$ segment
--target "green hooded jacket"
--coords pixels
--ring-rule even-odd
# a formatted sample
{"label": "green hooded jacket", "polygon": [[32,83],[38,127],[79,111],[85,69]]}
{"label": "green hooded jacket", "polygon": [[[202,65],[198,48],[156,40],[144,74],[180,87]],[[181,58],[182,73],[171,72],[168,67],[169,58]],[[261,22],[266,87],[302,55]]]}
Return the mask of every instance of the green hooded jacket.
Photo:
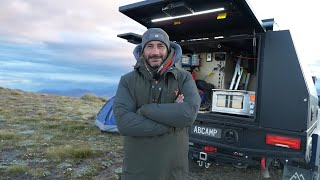
{"label": "green hooded jacket", "polygon": [[[124,137],[124,156],[121,180],[183,180],[187,179],[188,173],[188,127],[195,121],[200,105],[200,97],[198,93],[197,88],[191,74],[187,71],[170,66],[166,72],[161,75],[158,81],[154,80],[143,63],[144,58],[138,58],[135,70],[121,77],[113,105],[113,109],[117,126],[119,131]],[[171,52],[168,57],[174,59],[173,65],[181,56],[181,50],[180,46],[171,42]],[[184,101],[181,103],[174,103],[177,96],[176,93],[177,90],[184,95]],[[134,57],[140,57],[136,53]],[[139,47],[135,49],[138,51]]]}

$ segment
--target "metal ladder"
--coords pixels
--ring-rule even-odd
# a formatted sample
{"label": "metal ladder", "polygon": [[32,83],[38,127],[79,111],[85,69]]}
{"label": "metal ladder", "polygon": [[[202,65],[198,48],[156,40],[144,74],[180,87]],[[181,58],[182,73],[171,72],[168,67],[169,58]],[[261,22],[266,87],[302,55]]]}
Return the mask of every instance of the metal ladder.
{"label": "metal ladder", "polygon": [[237,62],[234,73],[231,84],[230,85],[229,90],[237,90],[241,79],[243,75],[244,77],[245,75],[245,83],[244,90],[247,90],[249,80],[250,76],[250,73],[246,72],[244,72],[244,69],[240,66],[241,60],[241,56],[240,56],[237,61]]}
{"label": "metal ladder", "polygon": [[239,83],[241,79],[241,77],[243,73],[243,67],[242,69],[240,65],[241,61],[241,56],[240,56],[237,61],[237,65],[236,63],[234,74],[230,85],[229,90],[237,90],[238,88]]}

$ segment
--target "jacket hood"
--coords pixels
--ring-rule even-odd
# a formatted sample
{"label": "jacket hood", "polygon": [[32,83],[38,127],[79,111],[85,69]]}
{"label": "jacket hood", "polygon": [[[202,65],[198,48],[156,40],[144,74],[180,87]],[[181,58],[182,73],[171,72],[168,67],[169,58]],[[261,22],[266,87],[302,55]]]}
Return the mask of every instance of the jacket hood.
{"label": "jacket hood", "polygon": [[[173,60],[173,64],[174,64],[181,60],[182,55],[182,51],[181,47],[177,43],[171,42],[170,43],[170,47],[174,49],[175,51],[174,59]],[[142,45],[140,44],[136,46],[133,52],[135,59],[138,61],[142,53],[141,50],[142,52]]]}

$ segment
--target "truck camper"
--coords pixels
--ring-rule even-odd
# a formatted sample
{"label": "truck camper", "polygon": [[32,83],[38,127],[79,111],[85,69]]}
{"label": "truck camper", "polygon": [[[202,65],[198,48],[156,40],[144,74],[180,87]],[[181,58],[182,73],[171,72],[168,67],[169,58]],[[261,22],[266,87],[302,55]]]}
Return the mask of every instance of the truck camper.
{"label": "truck camper", "polygon": [[[182,47],[183,55],[181,62],[175,65],[193,72],[202,102],[201,107],[195,122],[190,128],[189,149],[189,157],[208,169],[213,162],[222,162],[231,163],[241,168],[251,165],[259,165],[264,177],[269,178],[269,165],[283,168],[283,179],[319,179],[320,135],[318,96],[311,76],[303,64],[303,60],[299,59],[289,30],[273,30],[274,19],[259,20],[255,15],[250,5],[244,0],[148,0],[120,7],[119,11],[147,28],[159,27],[167,32],[171,40],[177,43]],[[136,44],[141,43],[141,36],[133,33],[126,33],[117,36]]]}

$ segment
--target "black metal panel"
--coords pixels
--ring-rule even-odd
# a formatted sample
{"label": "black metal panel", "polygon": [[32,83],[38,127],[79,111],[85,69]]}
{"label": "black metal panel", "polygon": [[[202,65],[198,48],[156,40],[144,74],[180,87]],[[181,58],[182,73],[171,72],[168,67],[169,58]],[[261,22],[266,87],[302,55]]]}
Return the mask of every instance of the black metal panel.
{"label": "black metal panel", "polygon": [[197,116],[196,122],[194,123],[199,123],[204,126],[208,125],[207,124],[232,127],[236,127],[246,129],[245,131],[246,133],[250,131],[257,131],[261,132],[264,131],[270,133],[281,134],[289,136],[302,136],[307,137],[311,135],[314,130],[315,127],[310,128],[306,131],[300,132],[282,129],[276,128],[261,127],[258,122],[256,122],[252,119],[227,115],[220,115],[212,113],[206,115],[201,113],[200,112]]}
{"label": "black metal panel", "polygon": [[122,38],[126,40],[131,43],[136,44],[140,44],[142,40],[142,36],[134,33],[124,33],[126,34],[121,34],[117,35],[117,37]]}
{"label": "black metal panel", "polygon": [[184,53],[193,52],[201,53],[213,51],[213,52],[217,51],[226,52],[231,52],[235,53],[248,52],[252,51],[253,47],[252,46],[252,36],[248,35],[244,35],[246,36],[238,36],[226,38],[218,39],[210,39],[194,41],[190,41],[178,42],[182,48],[182,49]]}
{"label": "black metal panel", "polygon": [[266,32],[262,56],[260,64],[261,70],[260,69],[259,90],[258,117],[260,121],[260,125],[264,127],[288,130],[293,131],[304,131],[309,128],[309,103],[310,97],[302,68],[301,68],[290,33],[287,29],[286,31],[270,31]]}
{"label": "black metal panel", "polygon": [[224,7],[227,14],[226,18],[221,19],[217,19],[217,17],[220,12],[194,16],[161,22],[151,22],[152,19],[162,18],[169,16],[162,9],[171,3],[178,2],[171,0],[154,0],[152,1],[146,1],[124,6],[119,8],[119,11],[136,21],[148,28],[155,27],[159,27],[165,30],[169,35],[172,40],[177,41],[198,38],[212,37],[224,35],[223,36],[242,34],[252,34],[254,30],[257,32],[264,32],[265,30],[262,26],[260,21],[256,17],[245,0],[214,0],[216,1],[208,0],[189,0],[179,1],[184,3],[195,12],[213,9],[221,7]]}

